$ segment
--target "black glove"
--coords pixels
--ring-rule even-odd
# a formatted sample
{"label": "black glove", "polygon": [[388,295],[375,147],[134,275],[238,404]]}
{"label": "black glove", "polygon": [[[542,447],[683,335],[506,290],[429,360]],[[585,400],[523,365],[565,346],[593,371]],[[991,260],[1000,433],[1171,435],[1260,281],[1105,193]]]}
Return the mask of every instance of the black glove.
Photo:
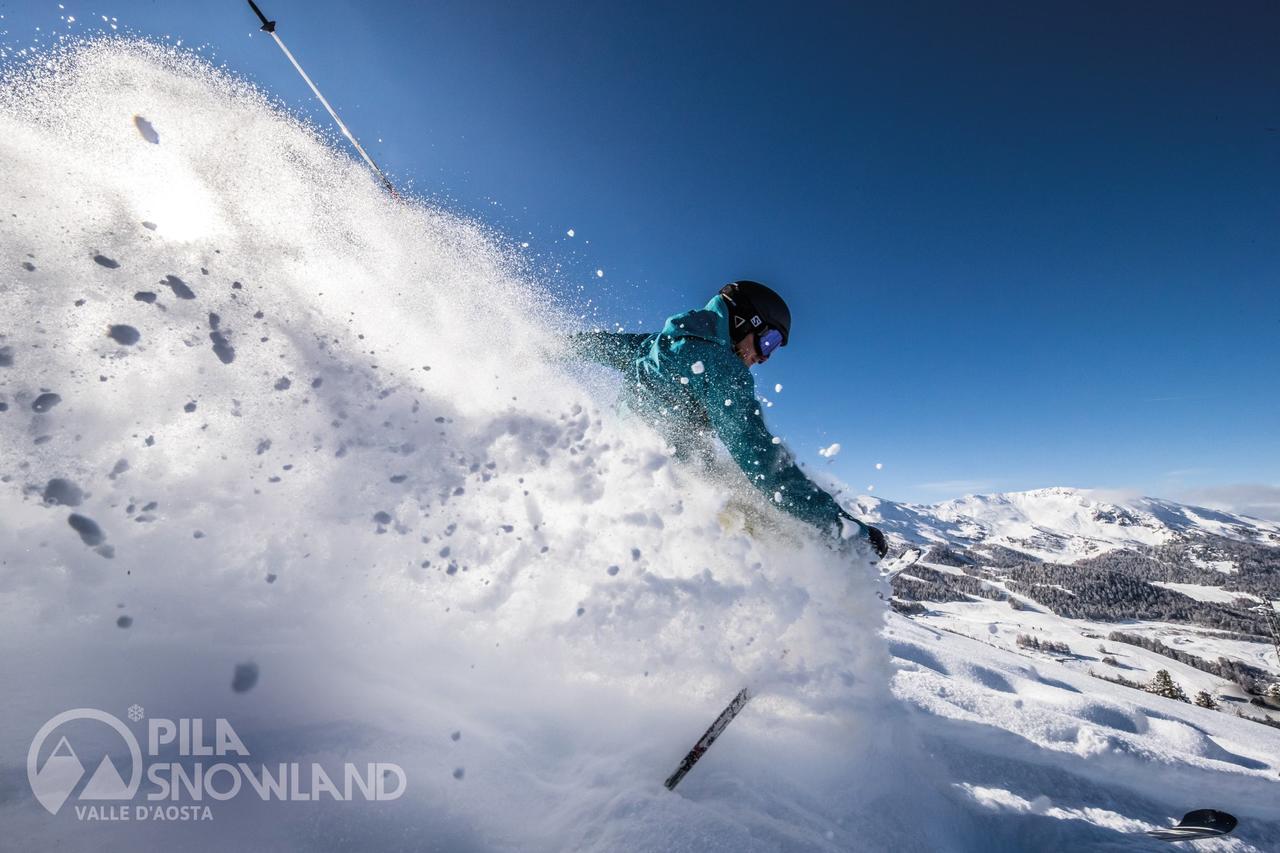
{"label": "black glove", "polygon": [[839,510],[839,527],[833,529],[835,534],[839,539],[847,542],[859,539],[865,534],[867,540],[878,557],[884,558],[888,550],[888,543],[883,533],[878,529],[858,520],[843,510]]}
{"label": "black glove", "polygon": [[869,525],[867,526],[868,538],[872,547],[877,555],[881,558],[885,557],[888,551],[888,545],[885,535],[877,528]]}

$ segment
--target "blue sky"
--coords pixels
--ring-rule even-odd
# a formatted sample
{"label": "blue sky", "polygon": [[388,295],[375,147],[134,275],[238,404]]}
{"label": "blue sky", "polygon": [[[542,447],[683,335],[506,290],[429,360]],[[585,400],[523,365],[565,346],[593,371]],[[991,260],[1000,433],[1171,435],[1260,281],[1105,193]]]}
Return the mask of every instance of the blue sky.
{"label": "blue sky", "polygon": [[[667,315],[701,303],[725,281],[750,276],[773,284],[793,304],[792,344],[757,372],[760,390],[777,401],[767,418],[806,463],[885,498],[929,502],[967,493],[1058,485],[1131,489],[1167,498],[1210,496],[1221,506],[1244,494],[1255,512],[1272,498],[1280,515],[1280,240],[1280,7],[1273,2],[1143,3],[503,3],[474,0],[409,3],[264,0],[282,37],[372,154],[396,181],[521,238],[566,303],[632,329],[656,328]],[[107,14],[132,33],[183,40],[327,124],[274,43],[259,35],[247,3],[35,2],[0,3],[4,45],[18,48],[51,31],[91,32]],[[844,447],[830,462],[816,452],[833,441]]]}

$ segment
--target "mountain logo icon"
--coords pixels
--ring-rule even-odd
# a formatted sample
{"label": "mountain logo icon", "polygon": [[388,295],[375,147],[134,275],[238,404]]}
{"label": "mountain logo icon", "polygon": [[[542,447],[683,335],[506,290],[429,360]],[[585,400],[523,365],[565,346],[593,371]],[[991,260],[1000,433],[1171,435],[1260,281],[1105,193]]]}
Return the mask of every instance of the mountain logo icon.
{"label": "mountain logo icon", "polygon": [[141,750],[137,740],[125,724],[113,715],[92,708],[78,708],[57,715],[44,724],[33,739],[27,761],[28,781],[37,800],[50,814],[57,814],[86,773],[85,767],[65,735],[61,736],[43,763],[38,762],[42,747],[60,726],[78,720],[89,720],[105,724],[118,734],[129,751],[131,766],[127,784],[109,755],[105,754],[78,797],[83,800],[128,800],[135,795],[140,785],[143,767]]}

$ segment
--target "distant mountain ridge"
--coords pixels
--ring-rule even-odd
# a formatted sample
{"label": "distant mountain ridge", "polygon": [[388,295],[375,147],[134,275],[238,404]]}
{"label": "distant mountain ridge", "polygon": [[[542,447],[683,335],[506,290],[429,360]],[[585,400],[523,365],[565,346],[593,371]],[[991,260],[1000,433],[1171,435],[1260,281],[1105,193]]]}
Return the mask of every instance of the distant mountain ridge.
{"label": "distant mountain ridge", "polygon": [[1231,633],[1239,638],[1265,641],[1271,634],[1265,600],[1280,601],[1280,523],[1147,497],[1114,500],[1104,493],[1070,488],[1049,488],[1023,492],[970,496],[933,505],[899,504],[863,496],[853,510],[890,535],[892,558],[903,571],[892,582],[896,599],[915,603],[903,612],[922,612],[922,602],[980,602],[984,599],[1006,602],[1015,609],[1046,609],[1062,617],[1107,622],[1172,623]]}
{"label": "distant mountain ridge", "polygon": [[1150,497],[1116,498],[1096,490],[1055,487],[1028,491],[968,496],[931,505],[894,502],[867,496],[857,498],[853,509],[860,518],[883,529],[897,544],[920,546],[943,545],[966,549],[984,545],[1012,549],[1038,560],[1068,563],[1122,549],[1140,549],[1221,537],[1259,545],[1280,547],[1280,523]]}

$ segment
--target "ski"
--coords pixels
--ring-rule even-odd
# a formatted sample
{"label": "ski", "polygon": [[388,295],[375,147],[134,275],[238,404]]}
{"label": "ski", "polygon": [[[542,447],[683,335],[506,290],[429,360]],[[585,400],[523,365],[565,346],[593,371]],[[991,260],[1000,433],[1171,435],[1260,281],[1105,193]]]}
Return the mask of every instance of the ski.
{"label": "ski", "polygon": [[1198,809],[1187,813],[1178,824],[1172,827],[1151,830],[1146,833],[1150,837],[1171,842],[1219,837],[1230,833],[1237,826],[1237,818],[1227,813],[1212,809]]}
{"label": "ski", "polygon": [[664,782],[666,789],[673,790],[718,738],[751,698],[750,688],[743,688],[736,695],[682,760],[677,768]]}

